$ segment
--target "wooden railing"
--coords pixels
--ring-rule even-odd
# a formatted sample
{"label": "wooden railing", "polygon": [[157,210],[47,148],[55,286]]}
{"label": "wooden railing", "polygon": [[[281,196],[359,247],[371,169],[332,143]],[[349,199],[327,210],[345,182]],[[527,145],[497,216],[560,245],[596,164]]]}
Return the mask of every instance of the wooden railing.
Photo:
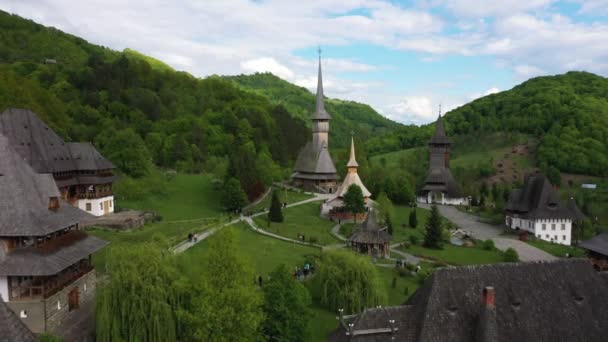
{"label": "wooden railing", "polygon": [[66,287],[71,285],[76,280],[95,269],[91,265],[81,266],[80,270],[65,273],[65,274],[54,277],[50,279],[38,278],[33,278],[31,285],[23,286],[10,286],[9,291],[11,301],[24,301],[36,299],[46,299],[60,291]]}

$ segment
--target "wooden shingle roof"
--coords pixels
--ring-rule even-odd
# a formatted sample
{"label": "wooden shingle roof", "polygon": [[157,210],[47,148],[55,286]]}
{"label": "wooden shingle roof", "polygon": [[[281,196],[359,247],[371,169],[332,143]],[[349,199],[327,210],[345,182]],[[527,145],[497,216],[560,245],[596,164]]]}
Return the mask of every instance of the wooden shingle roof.
{"label": "wooden shingle roof", "polygon": [[521,217],[531,219],[576,219],[580,217],[578,213],[573,211],[570,207],[564,204],[559,198],[548,179],[544,175],[540,174],[527,177],[522,188],[512,192],[508,201],[505,206],[506,212],[518,214]]}
{"label": "wooden shingle roof", "polygon": [[0,190],[0,236],[41,236],[72,226],[82,220],[93,217],[61,200],[57,210],[49,210],[49,201],[51,197],[61,197],[51,174],[37,174],[10,145],[6,137],[0,134]]}
{"label": "wooden shingle roof", "polygon": [[1,298],[0,301],[0,342],[35,342],[39,340],[35,336],[4,302]]}
{"label": "wooden shingle roof", "polygon": [[[555,261],[526,263],[511,263],[476,266],[450,267],[437,269],[425,283],[408,300],[404,306],[397,307],[396,313],[388,316],[394,319],[400,335],[399,341],[474,341],[482,342],[488,339],[495,341],[575,341],[605,341],[608,334],[608,289],[605,279],[584,259],[560,259]],[[360,335],[348,340],[345,327],[341,327],[330,336],[330,341],[344,341],[361,342],[390,341],[390,336],[385,333]],[[483,289],[491,286],[495,291],[495,308],[489,310],[482,302]],[[369,330],[374,327],[385,328],[387,318],[372,320],[364,324],[359,319],[358,324]],[[406,314],[400,320],[397,316],[399,312]]]}

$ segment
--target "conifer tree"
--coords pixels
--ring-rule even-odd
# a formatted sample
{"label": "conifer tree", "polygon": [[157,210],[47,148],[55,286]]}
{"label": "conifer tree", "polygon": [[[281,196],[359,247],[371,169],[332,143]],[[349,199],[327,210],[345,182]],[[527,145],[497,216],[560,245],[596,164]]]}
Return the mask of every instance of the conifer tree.
{"label": "conifer tree", "polygon": [[241,187],[240,182],[235,178],[231,178],[225,183],[221,199],[222,204],[226,211],[236,211],[241,209],[247,202],[247,197],[245,193]]}
{"label": "conifer tree", "polygon": [[428,220],[426,224],[426,230],[424,240],[424,246],[430,248],[442,248],[442,227],[441,218],[437,208],[434,204],[431,208],[431,212]]}
{"label": "conifer tree", "polygon": [[416,208],[412,208],[409,215],[409,226],[412,228],[416,228],[417,226],[417,217]]}
{"label": "conifer tree", "polygon": [[283,222],[284,218],[282,213],[281,204],[278,195],[278,191],[274,190],[272,194],[272,197],[270,209],[268,215],[268,219],[272,222]]}
{"label": "conifer tree", "polygon": [[365,204],[363,194],[361,189],[357,184],[351,184],[348,189],[344,196],[344,201],[345,207],[348,212],[352,213],[356,222],[356,214],[362,213],[366,211]]}

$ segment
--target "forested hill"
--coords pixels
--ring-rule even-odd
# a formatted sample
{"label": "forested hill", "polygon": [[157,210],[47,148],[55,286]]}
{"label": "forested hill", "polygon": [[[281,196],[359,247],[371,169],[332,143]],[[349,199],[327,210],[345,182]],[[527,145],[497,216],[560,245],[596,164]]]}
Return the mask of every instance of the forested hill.
{"label": "forested hill", "polygon": [[127,176],[138,177],[145,175],[153,165],[190,172],[210,171],[227,179],[233,177],[239,179],[242,187],[252,198],[274,179],[283,177],[291,168],[298,151],[310,137],[310,131],[301,120],[296,119],[282,106],[274,104],[265,97],[240,89],[230,81],[217,77],[198,79],[184,72],[177,72],[160,62],[130,50],[119,52],[89,43],[82,39],[10,14],[0,11],[0,112],[9,107],[32,108],[66,140],[93,141]]}
{"label": "forested hill", "polygon": [[[569,72],[565,74],[533,78],[510,90],[486,96],[453,110],[445,115],[446,129],[449,135],[472,135],[491,132],[519,132],[529,134],[540,140],[536,157],[541,168],[546,171],[552,168],[565,172],[603,176],[608,175],[608,79],[597,75],[585,72]],[[408,126],[386,136],[373,139],[368,143],[368,152],[374,154],[425,145],[434,125],[428,125],[420,128]]]}
{"label": "forested hill", "polygon": [[[372,136],[381,135],[393,131],[402,125],[386,118],[378,113],[368,105],[355,102],[335,99],[326,99],[325,103],[327,111],[331,114],[332,118],[330,126],[330,145],[336,147],[347,147],[350,141],[351,132],[354,132],[363,142]],[[256,92],[267,97],[274,103],[283,105],[293,115],[303,120],[310,126],[310,117],[315,105],[315,95],[305,88],[294,85],[270,73],[258,73],[251,75],[227,76],[225,78],[234,82],[244,89]]]}

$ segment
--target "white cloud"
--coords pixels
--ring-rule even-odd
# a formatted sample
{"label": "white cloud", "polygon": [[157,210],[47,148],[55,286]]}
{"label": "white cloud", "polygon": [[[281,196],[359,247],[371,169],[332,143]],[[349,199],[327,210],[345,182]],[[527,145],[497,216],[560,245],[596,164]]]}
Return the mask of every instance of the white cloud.
{"label": "white cloud", "polygon": [[496,87],[492,87],[485,91],[486,92],[475,93],[469,96],[469,100],[471,101],[482,97],[500,92],[500,89]]}
{"label": "white cloud", "polygon": [[448,8],[455,12],[455,14],[469,17],[477,17],[500,16],[509,15],[514,13],[523,12],[545,8],[556,0],[520,0],[498,1],[485,0],[481,1],[477,0],[447,0],[446,5]]}
{"label": "white cloud", "polygon": [[263,57],[246,61],[241,63],[241,68],[247,72],[268,72],[272,73],[277,76],[286,80],[291,80],[294,76],[294,72],[284,65],[278,62],[273,58],[267,57]]}
{"label": "white cloud", "polygon": [[385,111],[390,119],[400,122],[411,122],[417,124],[426,123],[435,119],[438,113],[433,107],[433,103],[430,97],[426,96],[420,96],[406,96],[399,102],[387,106]]}

